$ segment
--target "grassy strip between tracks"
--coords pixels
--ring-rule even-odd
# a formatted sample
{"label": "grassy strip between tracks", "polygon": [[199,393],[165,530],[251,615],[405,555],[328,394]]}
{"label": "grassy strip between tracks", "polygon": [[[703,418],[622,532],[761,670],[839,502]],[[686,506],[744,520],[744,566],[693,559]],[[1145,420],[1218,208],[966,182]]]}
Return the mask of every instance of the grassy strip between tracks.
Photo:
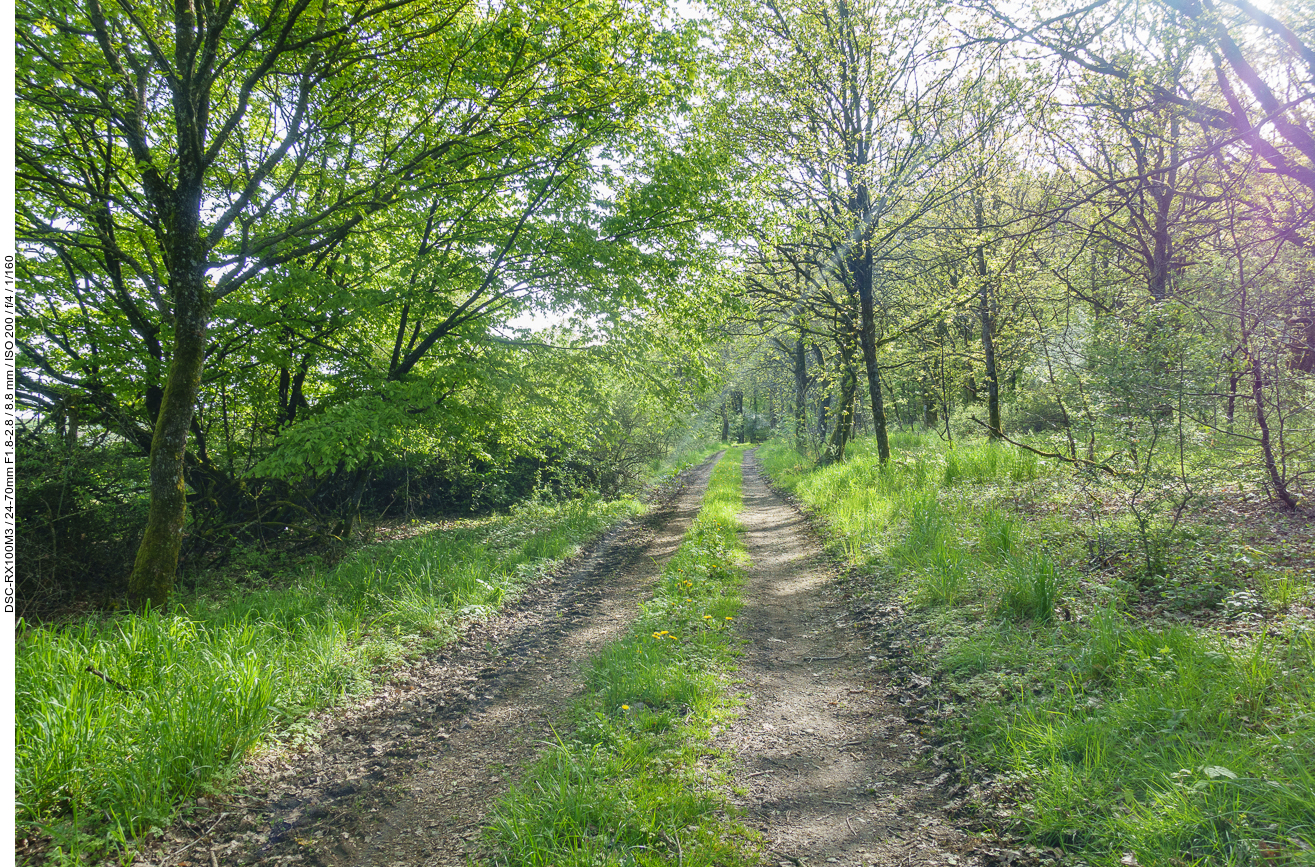
{"label": "grassy strip between tracks", "polygon": [[21,626],[17,638],[17,810],[19,835],[54,838],[36,850],[80,859],[108,847],[127,847],[130,839],[168,821],[177,802],[194,794],[261,740],[304,737],[307,712],[371,689],[374,672],[453,639],[462,620],[487,615],[534,577],[624,517],[642,511],[637,502],[584,500],[558,505],[525,505],[505,516],[461,522],[413,538],[365,547],[331,569],[306,569],[277,586],[228,591],[221,597],[185,598],[170,612],[106,617],[57,628]]}
{"label": "grassy strip between tracks", "polygon": [[568,729],[497,806],[487,836],[493,864],[514,867],[583,867],[587,865],[742,865],[756,862],[752,835],[733,818],[718,783],[725,784],[708,743],[716,726],[729,718],[733,706],[725,691],[725,676],[732,666],[735,643],[733,627],[746,558],[736,517],[741,507],[741,449],[731,448],[715,468],[699,514],[628,634],[599,653],[587,674],[586,691],[572,709]]}
{"label": "grassy strip between tracks", "polygon": [[[1070,511],[1078,496],[1118,502],[1071,471],[1004,446],[985,444],[948,448],[932,439],[903,436],[891,464],[882,469],[871,444],[860,440],[847,463],[818,469],[779,441],[759,449],[760,460],[777,483],[793,491],[827,525],[837,553],[858,568],[858,609],[871,612],[909,664],[931,675],[932,685],[920,711],[951,751],[995,772],[992,794],[978,802],[985,824],[1008,828],[1076,865],[1172,865],[1315,864],[1315,633],[1292,599],[1259,600],[1251,618],[1233,616],[1197,599],[1220,582],[1240,594],[1295,580],[1292,574],[1221,566],[1231,541],[1205,525],[1181,527],[1170,541],[1176,558],[1165,574],[1141,574],[1130,555],[1120,567],[1094,569],[1088,543]],[[1109,548],[1133,550],[1135,538],[1124,517],[1111,510],[1096,528]],[[1009,806],[1004,814],[992,814],[995,799]],[[888,614],[903,609],[894,625]]]}

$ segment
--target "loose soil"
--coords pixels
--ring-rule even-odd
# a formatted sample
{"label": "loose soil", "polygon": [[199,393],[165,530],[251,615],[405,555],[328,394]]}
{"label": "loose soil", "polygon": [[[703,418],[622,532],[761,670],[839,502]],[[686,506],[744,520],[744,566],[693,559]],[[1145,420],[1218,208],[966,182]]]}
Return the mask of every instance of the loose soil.
{"label": "loose soil", "polygon": [[[480,829],[492,805],[551,739],[570,701],[581,693],[583,666],[594,653],[624,632],[697,513],[715,458],[679,477],[645,517],[620,529],[569,568],[535,584],[496,618],[472,625],[460,641],[394,675],[389,685],[361,704],[319,716],[316,733],[298,748],[266,753],[248,762],[228,794],[198,799],[184,818],[137,858],[137,865],[218,865],[295,863],[333,867],[465,864],[479,853]],[[739,674],[744,706],[740,716],[717,736],[717,747],[731,758],[734,788],[746,822],[763,834],[767,865],[916,865],[985,863],[953,816],[953,780],[924,759],[930,748],[900,712],[908,684],[887,679],[887,650],[865,638],[804,516],[767,487],[751,454],[745,466],[743,523],[752,564],[745,606],[737,620],[746,643]]]}

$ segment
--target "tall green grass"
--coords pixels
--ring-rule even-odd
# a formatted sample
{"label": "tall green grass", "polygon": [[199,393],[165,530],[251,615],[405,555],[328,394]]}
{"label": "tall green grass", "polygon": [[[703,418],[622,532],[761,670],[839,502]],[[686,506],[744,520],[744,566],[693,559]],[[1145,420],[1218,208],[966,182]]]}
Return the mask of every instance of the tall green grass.
{"label": "tall green grass", "polygon": [[815,470],[783,443],[770,443],[758,455],[776,482],[794,491],[828,527],[840,552],[870,575],[872,595],[898,594],[914,604],[909,614],[935,636],[926,660],[966,701],[942,720],[942,734],[1015,785],[1014,829],[1038,844],[1058,847],[1094,864],[1117,865],[1131,853],[1141,865],[1315,864],[1315,635],[1294,629],[1277,638],[1226,639],[1202,627],[1137,621],[1118,607],[1119,594],[1092,585],[1079,597],[1073,528],[1018,512],[1015,505],[1031,496],[1073,497],[1071,475],[1027,453],[987,442],[950,449],[931,439],[904,441],[888,467],[880,467],[870,446],[861,442],[845,465]]}
{"label": "tall green grass", "polygon": [[745,560],[735,517],[740,507],[742,449],[731,449],[716,467],[699,514],[628,634],[599,653],[587,673],[586,693],[571,710],[571,732],[540,758],[498,805],[486,835],[494,864],[521,867],[617,865],[741,865],[755,861],[746,830],[726,817],[727,802],[710,781],[707,753],[712,726],[727,717],[730,706],[723,689],[723,675],[732,666],[733,619],[741,604],[737,590]]}
{"label": "tall green grass", "polygon": [[17,748],[16,798],[20,834],[33,829],[51,834],[64,852],[130,838],[168,821],[173,809],[265,737],[295,735],[297,721],[309,711],[370,688],[374,669],[453,638],[461,619],[489,613],[530,578],[624,516],[639,511],[637,502],[580,501],[563,505],[526,505],[508,515],[363,549],[332,569],[303,572],[281,586],[241,592],[224,599],[185,598],[171,612],[107,617],[59,628],[19,625],[16,668]]}

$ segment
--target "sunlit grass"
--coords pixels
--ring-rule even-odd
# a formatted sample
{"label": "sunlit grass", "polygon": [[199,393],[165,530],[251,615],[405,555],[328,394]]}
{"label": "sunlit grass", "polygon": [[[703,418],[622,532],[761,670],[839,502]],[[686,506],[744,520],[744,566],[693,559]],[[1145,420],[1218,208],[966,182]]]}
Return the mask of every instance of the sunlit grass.
{"label": "sunlit grass", "polygon": [[581,501],[560,505],[530,505],[506,516],[363,549],[332,569],[302,572],[280,586],[240,592],[223,599],[186,598],[170,612],[108,617],[62,628],[21,626],[17,637],[17,812],[20,828],[50,832],[64,851],[124,841],[168,820],[174,808],[264,738],[293,735],[295,723],[311,710],[370,689],[374,670],[452,639],[462,618],[486,615],[543,569],[640,506],[632,501]]}
{"label": "sunlit grass", "polygon": [[[769,443],[758,456],[778,484],[793,491],[826,524],[839,552],[870,576],[871,595],[901,597],[911,605],[909,613],[932,637],[924,660],[964,701],[942,719],[942,736],[1011,784],[1017,799],[1011,829],[1039,844],[1072,852],[1093,865],[1126,864],[1129,853],[1141,865],[1315,864],[1315,635],[1292,628],[1282,635],[1228,639],[1200,626],[1140,622],[1119,607],[1125,591],[1088,583],[1086,597],[1076,597],[1080,560],[1104,549],[1075,541],[1071,524],[1018,511],[1032,484],[1060,499],[1078,496],[1072,472],[1012,447],[983,442],[949,448],[933,439],[904,438],[889,467],[879,467],[872,447],[861,440],[845,465],[814,470],[784,443]],[[1260,590],[1280,612],[1304,590],[1296,573],[1263,574]],[[1212,576],[1179,570],[1174,591],[1190,597],[1191,584]],[[1110,515],[1101,532],[1126,532],[1127,521]]]}

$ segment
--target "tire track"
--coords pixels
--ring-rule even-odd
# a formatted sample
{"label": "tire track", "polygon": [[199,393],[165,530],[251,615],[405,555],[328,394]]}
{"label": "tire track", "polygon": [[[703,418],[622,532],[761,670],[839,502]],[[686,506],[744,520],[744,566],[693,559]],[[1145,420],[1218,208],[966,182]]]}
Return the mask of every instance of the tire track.
{"label": "tire track", "polygon": [[537,755],[569,700],[582,691],[582,663],[624,631],[697,514],[716,456],[678,476],[649,513],[611,533],[574,565],[531,586],[495,618],[472,625],[460,641],[394,675],[389,686],[358,705],[317,715],[322,727],[313,744],[252,758],[228,795],[199,799],[160,844],[139,853],[137,865],[296,863],[334,867],[464,864],[477,851],[478,831],[491,804],[508,789],[523,765]]}

